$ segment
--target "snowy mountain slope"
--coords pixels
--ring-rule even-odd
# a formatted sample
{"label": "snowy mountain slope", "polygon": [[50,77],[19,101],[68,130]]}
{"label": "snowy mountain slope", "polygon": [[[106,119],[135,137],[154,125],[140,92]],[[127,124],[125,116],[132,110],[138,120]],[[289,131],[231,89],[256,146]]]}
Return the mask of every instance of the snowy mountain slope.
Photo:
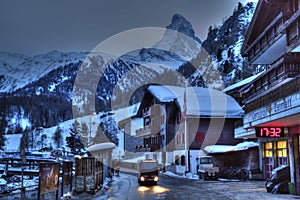
{"label": "snowy mountain slope", "polygon": [[[79,130],[82,126],[82,124],[88,125],[88,132],[91,132],[91,136],[95,139],[100,124],[111,124],[111,120],[114,119],[117,124],[121,120],[126,118],[128,114],[134,113],[137,109],[137,105],[133,105],[133,106],[126,108],[115,110],[111,113],[102,112],[92,115],[81,117],[76,119],[76,122],[79,123]],[[54,140],[53,138],[54,134],[58,127],[62,130],[62,136],[63,140],[62,145],[60,148],[64,148],[69,151],[66,142],[66,138],[70,136],[70,129],[75,122],[75,119],[70,119],[52,127],[35,130],[33,130],[34,134],[34,141],[36,141],[36,145],[34,145],[34,150],[38,150],[42,148],[42,144],[40,142],[43,135],[46,135],[43,146],[51,147],[56,149]],[[20,134],[15,134],[13,135],[8,135],[13,138],[9,140],[5,143],[7,144],[5,149],[13,149],[18,150],[20,146],[12,146],[15,144],[14,137],[19,137],[17,143],[19,143]],[[122,135],[123,132],[114,130],[110,132],[113,132],[118,138],[118,143],[123,144],[124,142]],[[102,132],[106,132],[108,127],[102,127]],[[27,122],[22,125],[29,125]],[[28,135],[31,137],[31,134]],[[83,136],[83,134],[80,135]]]}
{"label": "snowy mountain slope", "polygon": [[232,16],[227,19],[222,26],[211,29],[206,40],[203,42],[203,46],[209,53],[212,57],[213,61],[218,68],[222,76],[224,83],[226,87],[252,75],[255,69],[249,68],[247,61],[242,57],[240,52],[244,39],[245,34],[254,13],[256,4],[252,2],[247,4],[243,6],[239,3],[237,8],[234,12]]}
{"label": "snowy mountain slope", "polygon": [[[224,89],[222,81],[215,81],[224,79],[225,84],[230,84],[253,72],[247,70],[244,59],[240,56],[239,50],[243,40],[243,36],[254,10],[254,4],[249,4],[244,7],[240,7],[221,27],[211,30],[206,40],[202,43],[207,52],[201,51],[200,46],[201,42],[195,35],[190,23],[180,15],[175,15],[168,27],[172,31],[167,31],[162,39],[152,48],[137,50],[135,53],[124,55],[119,58],[113,58],[108,55],[103,56],[96,53],[89,53],[75,52],[67,53],[55,51],[32,57],[8,53],[0,53],[0,97],[4,106],[0,106],[0,112],[6,133],[12,133],[21,131],[25,129],[20,122],[27,121],[30,129],[41,126],[46,127],[51,127],[73,118],[73,107],[85,114],[94,111],[89,105],[94,104],[97,112],[102,112],[124,107],[139,102],[143,95],[143,89],[149,84],[162,84],[182,86],[186,77],[192,86],[207,86],[219,89]],[[79,72],[88,75],[88,81],[78,76]],[[98,85],[94,94],[91,87],[96,81]],[[193,42],[183,39],[182,34],[190,38]],[[74,90],[79,92],[74,96]],[[99,78],[100,72],[103,76]],[[13,121],[11,116],[15,116]],[[91,74],[96,76],[89,76]]]}
{"label": "snowy mountain slope", "polygon": [[30,83],[39,79],[58,67],[67,65],[71,63],[77,63],[81,61],[86,57],[87,53],[66,53],[55,51],[53,51],[48,53],[31,57],[29,57],[17,54],[5,53],[0,53],[0,76],[4,77],[0,81],[0,92],[10,92],[20,88],[22,88]]}

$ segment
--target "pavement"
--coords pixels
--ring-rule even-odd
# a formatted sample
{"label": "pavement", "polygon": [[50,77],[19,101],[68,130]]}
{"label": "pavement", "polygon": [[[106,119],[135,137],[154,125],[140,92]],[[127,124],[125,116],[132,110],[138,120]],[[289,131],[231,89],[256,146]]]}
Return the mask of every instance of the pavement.
{"label": "pavement", "polygon": [[[275,194],[267,193],[265,187],[265,181],[246,181],[242,182],[226,180],[222,180],[218,181],[209,181],[205,182],[209,190],[219,191],[231,199],[258,199],[287,200],[291,200],[300,199],[300,196],[293,195],[289,194]],[[94,194],[84,193],[74,195],[68,199],[83,200],[99,200],[114,199],[110,197],[113,189],[115,190],[116,185],[119,185],[115,182],[121,181],[123,176],[123,178],[129,176],[125,174],[134,174],[138,171],[131,169],[124,169],[124,168],[120,170],[121,172],[120,176],[118,176],[111,178],[107,178],[102,188]],[[177,177],[179,175],[174,175],[174,176],[170,173],[164,173],[163,176]],[[184,178],[189,178],[187,177],[181,177]],[[203,182],[203,180],[198,180]],[[247,193],[247,196],[244,195]]]}

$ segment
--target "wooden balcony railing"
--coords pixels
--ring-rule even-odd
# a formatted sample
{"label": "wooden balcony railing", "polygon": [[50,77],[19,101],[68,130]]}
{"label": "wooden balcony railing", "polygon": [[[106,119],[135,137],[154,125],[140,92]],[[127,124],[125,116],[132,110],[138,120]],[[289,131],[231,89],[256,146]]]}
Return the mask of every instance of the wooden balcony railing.
{"label": "wooden balcony railing", "polygon": [[261,77],[254,81],[252,86],[250,90],[243,96],[243,102],[248,102],[250,98],[251,99],[255,97],[273,87],[281,83],[288,78],[293,78],[299,75],[300,75],[300,53],[288,53],[283,56],[276,61],[269,68]]}
{"label": "wooden balcony railing", "polygon": [[245,109],[246,113],[248,113],[261,107],[266,106],[275,101],[293,94],[298,93],[300,92],[300,76],[297,76],[297,77],[290,81],[273,90],[258,98],[250,102],[245,105]]}
{"label": "wooden balcony railing", "polygon": [[257,38],[257,39],[252,42],[246,50],[247,53],[248,51],[248,58],[251,63],[255,58],[256,58],[261,55],[264,51],[274,44],[281,35],[282,35],[284,27],[285,27],[284,24],[286,20],[286,15],[285,17],[281,11],[274,19],[264,30]]}
{"label": "wooden balcony railing", "polygon": [[297,10],[289,19],[285,24],[286,34],[287,32],[287,42],[288,50],[291,50],[294,46],[299,45],[300,45],[300,40],[299,42],[300,34],[300,10]]}

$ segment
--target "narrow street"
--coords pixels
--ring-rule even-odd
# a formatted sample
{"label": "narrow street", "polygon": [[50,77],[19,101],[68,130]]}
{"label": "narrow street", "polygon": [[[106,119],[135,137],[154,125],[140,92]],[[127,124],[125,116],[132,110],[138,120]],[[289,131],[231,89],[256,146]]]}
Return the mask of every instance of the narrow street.
{"label": "narrow street", "polygon": [[277,200],[300,199],[298,196],[286,194],[273,194],[267,193],[264,185],[266,181],[207,181],[169,176],[164,174],[161,174],[158,184],[153,186],[141,186],[139,185],[135,176],[131,174],[121,173],[120,177],[113,177],[110,187],[105,197],[99,193],[90,198],[93,199],[107,199],[116,200],[120,199],[129,200],[133,200],[146,199],[144,200],[157,199],[175,200],[182,199],[194,199],[219,200],[230,199],[240,200],[249,199],[268,199]]}

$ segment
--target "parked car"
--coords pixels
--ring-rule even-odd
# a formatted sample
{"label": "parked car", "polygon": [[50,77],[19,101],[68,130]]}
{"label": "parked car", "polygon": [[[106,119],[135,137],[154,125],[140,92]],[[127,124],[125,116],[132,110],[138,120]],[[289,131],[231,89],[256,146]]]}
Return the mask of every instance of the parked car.
{"label": "parked car", "polygon": [[290,168],[288,165],[284,165],[276,168],[272,170],[272,175],[270,179],[266,182],[266,189],[269,194],[269,192],[274,193],[289,193],[288,183],[290,182]]}
{"label": "parked car", "polygon": [[197,159],[198,171],[199,178],[201,179],[203,178],[205,180],[212,179],[216,180],[218,178],[219,168],[219,167],[214,166],[211,156],[203,156]]}

